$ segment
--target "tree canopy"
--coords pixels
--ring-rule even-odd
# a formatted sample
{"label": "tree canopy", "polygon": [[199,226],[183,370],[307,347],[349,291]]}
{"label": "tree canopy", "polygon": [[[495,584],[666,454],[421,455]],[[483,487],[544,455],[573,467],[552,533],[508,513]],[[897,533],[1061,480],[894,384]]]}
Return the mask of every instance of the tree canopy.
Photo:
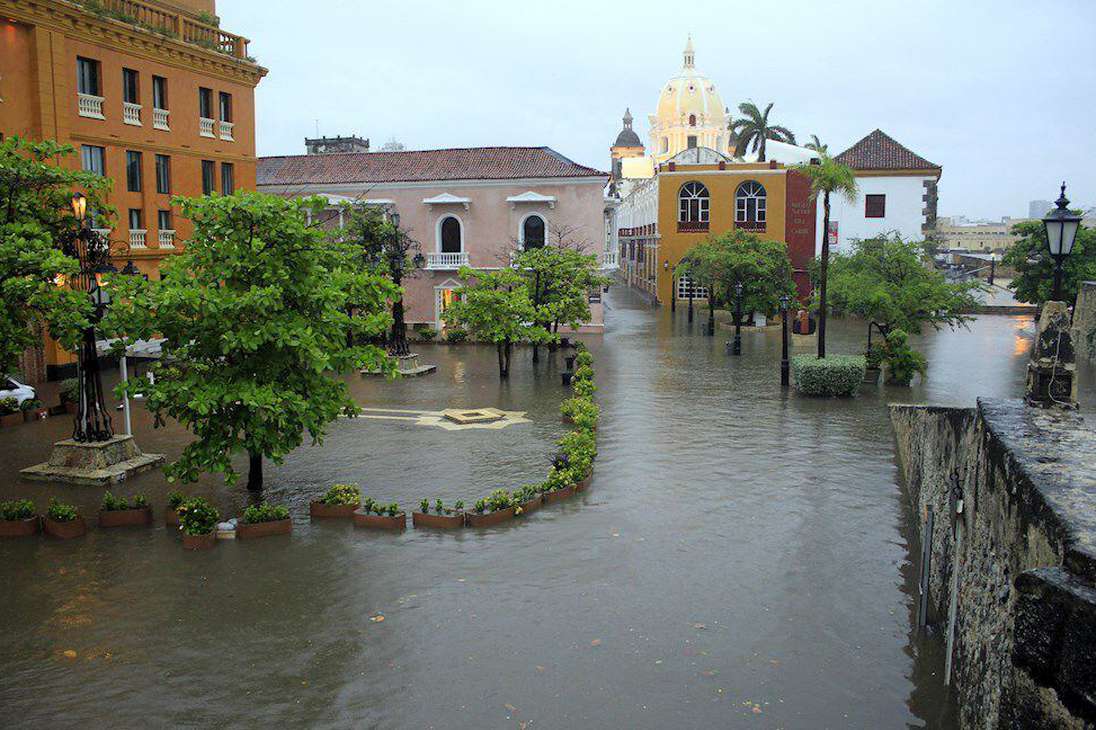
{"label": "tree canopy", "polygon": [[80,224],[72,213],[70,198],[77,189],[88,198],[88,210],[105,219],[111,211],[102,201],[111,184],[109,179],[87,172],[70,169],[56,162],[74,153],[73,147],[49,141],[33,142],[14,136],[0,142],[0,374],[13,372],[23,351],[41,343],[42,332],[46,330],[70,351],[77,348],[82,331],[88,326],[92,308],[88,293],[62,285],[79,273],[78,260],[63,253],[60,243],[75,237]]}
{"label": "tree canopy", "polygon": [[735,283],[743,283],[743,310],[749,312],[755,311],[771,315],[779,309],[780,296],[796,294],[792,278],[792,269],[785,242],[762,239],[756,234],[739,230],[734,230],[705,240],[690,249],[675,268],[675,276],[687,276],[698,285],[707,285],[715,302],[733,303]]}
{"label": "tree canopy", "polygon": [[599,273],[597,256],[584,254],[577,249],[551,245],[519,252],[515,255],[513,265],[524,277],[526,290],[534,309],[534,321],[552,336],[546,341],[553,341],[560,325],[576,328],[590,320],[589,291],[609,284],[609,280]]}
{"label": "tree canopy", "polygon": [[795,145],[796,141],[794,134],[787,128],[770,122],[769,116],[774,103],[769,103],[762,112],[753,101],[739,104],[739,111],[743,116],[731,123],[731,130],[736,139],[735,156],[742,157],[751,149],[758,154],[758,161],[764,162],[766,158],[766,140],[773,140]]}
{"label": "tree canopy", "polygon": [[[1054,264],[1049,252],[1046,231],[1041,221],[1029,221],[1013,225],[1012,233],[1021,236],[1004,255],[1001,263],[1016,270],[1016,275],[1009,285],[1018,301],[1041,304],[1052,297]],[[1067,302],[1075,302],[1082,281],[1096,279],[1096,229],[1081,226],[1078,230],[1071,255],[1064,261],[1062,281],[1062,294]]]}
{"label": "tree canopy", "polygon": [[163,359],[153,370],[156,378],[130,382],[130,390],[142,392],[158,422],[169,415],[197,436],[167,470],[169,477],[193,482],[201,471],[222,472],[230,484],[237,480],[231,457],[244,451],[250,456],[249,488],[261,489],[263,456],[278,462],[301,444],[305,430],[319,444],[330,420],[357,411],[344,382],[334,377],[363,367],[393,370],[383,351],[375,346],[350,344],[381,334],[391,321],[385,302],[396,295],[396,287],[364,264],[359,248],[331,239],[323,230],[306,224],[305,209],[320,212],[320,199],[289,200],[259,193],[240,193],[230,197],[175,198],[195,230],[182,253],[165,264],[167,276],[158,282],[123,276],[110,277],[115,302],[104,321],[104,331],[128,339],[164,336]]}

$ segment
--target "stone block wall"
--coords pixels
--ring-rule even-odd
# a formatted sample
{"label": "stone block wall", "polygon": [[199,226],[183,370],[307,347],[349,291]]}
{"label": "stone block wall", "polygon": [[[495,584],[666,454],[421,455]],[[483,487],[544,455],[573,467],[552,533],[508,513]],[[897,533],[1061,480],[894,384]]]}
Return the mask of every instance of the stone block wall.
{"label": "stone block wall", "polygon": [[1096,281],[1086,281],[1081,284],[1074,310],[1072,337],[1076,353],[1078,358],[1087,358],[1092,361],[1096,361]]}
{"label": "stone block wall", "polygon": [[[1096,541],[1096,433],[1076,414],[1031,409],[1019,401],[982,400],[972,409],[893,405],[891,414],[907,496],[920,518],[921,539],[929,542],[928,621],[946,638],[952,574],[958,572],[951,684],[958,700],[963,728],[1096,727],[1096,560],[1092,560]],[[935,515],[932,534],[924,534],[929,510]]]}

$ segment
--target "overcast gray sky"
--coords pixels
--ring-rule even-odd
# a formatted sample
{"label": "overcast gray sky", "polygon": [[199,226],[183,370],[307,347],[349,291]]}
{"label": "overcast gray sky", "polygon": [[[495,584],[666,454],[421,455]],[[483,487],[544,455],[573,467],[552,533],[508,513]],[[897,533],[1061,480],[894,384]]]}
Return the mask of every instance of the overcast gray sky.
{"label": "overcast gray sky", "polygon": [[1029,199],[1053,199],[1063,178],[1074,203],[1096,205],[1096,0],[893,1],[789,0],[771,4],[739,1],[644,2],[436,0],[271,2],[267,0],[218,0],[223,28],[252,38],[251,52],[270,72],[257,89],[259,155],[303,153],[303,138],[319,132],[330,136],[353,133],[370,138],[375,148],[393,136],[411,149],[489,145],[547,145],[581,163],[607,170],[608,147],[619,129],[624,108],[630,105],[642,140],[662,83],[678,71],[687,32],[693,34],[699,70],[711,78],[732,112],[741,101],[775,102],[772,116],[804,139],[814,132],[837,153],[877,127],[942,167],[940,213],[987,217],[1026,215]]}

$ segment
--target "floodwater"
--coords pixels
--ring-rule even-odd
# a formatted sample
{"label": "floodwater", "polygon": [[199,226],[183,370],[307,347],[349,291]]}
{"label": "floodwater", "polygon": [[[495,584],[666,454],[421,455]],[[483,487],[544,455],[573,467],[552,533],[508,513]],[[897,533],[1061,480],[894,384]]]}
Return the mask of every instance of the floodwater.
{"label": "floodwater", "polygon": [[[533,366],[526,351],[517,353],[510,383],[499,383],[493,349],[420,345],[423,360],[439,365],[438,374],[397,382],[352,378],[353,396],[366,407],[433,410],[490,406],[527,412],[532,422],[497,430],[448,431],[397,420],[341,419],[320,447],[302,447],[279,466],[267,466],[268,498],[291,505],[294,535],[219,545],[205,554],[183,552],[177,534],[162,527],[100,531],[74,541],[11,540],[1,543],[0,700],[5,726],[285,726],[411,728],[652,728],[685,727],[832,728],[954,727],[954,714],[943,686],[939,637],[922,638],[911,628],[916,574],[908,513],[902,500],[885,403],[898,400],[970,405],[978,395],[1018,395],[1022,388],[1032,323],[1019,318],[982,317],[965,330],[926,334],[930,376],[912,389],[874,388],[849,401],[796,398],[779,388],[779,331],[747,333],[740,359],[725,354],[726,331],[709,339],[679,311],[652,310],[623,290],[612,292],[605,336],[590,336],[603,414],[593,486],[569,503],[547,507],[521,521],[485,530],[383,534],[336,523],[309,524],[306,502],[335,481],[358,482],[369,495],[410,508],[423,497],[470,501],[496,487],[515,487],[543,476],[554,439],[562,435],[558,355]],[[16,469],[45,459],[50,443],[70,431],[67,417],[0,431],[1,496],[64,497],[92,515],[104,490],[20,482]],[[187,435],[175,425],[153,431],[148,413],[135,410],[135,433],[144,450],[177,456]],[[213,496],[225,514],[236,514],[247,497],[211,476],[189,490]],[[115,489],[116,494],[148,493],[159,514],[171,485],[156,471]],[[831,325],[831,352],[861,350],[863,324],[838,321]]]}

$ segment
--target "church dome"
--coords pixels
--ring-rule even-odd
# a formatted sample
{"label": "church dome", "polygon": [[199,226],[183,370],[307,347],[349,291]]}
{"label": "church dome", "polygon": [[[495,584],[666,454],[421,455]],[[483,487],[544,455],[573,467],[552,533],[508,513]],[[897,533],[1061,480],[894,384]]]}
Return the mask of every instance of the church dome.
{"label": "church dome", "polygon": [[705,127],[725,127],[726,118],[725,107],[721,98],[712,81],[697,71],[694,64],[695,58],[692,42],[690,37],[684,53],[684,64],[680,73],[669,80],[662,88],[655,113],[660,127],[690,126]]}
{"label": "church dome", "polygon": [[632,128],[633,117],[627,108],[623,120],[623,126],[614,143],[613,147],[643,147],[642,143],[637,135]]}

